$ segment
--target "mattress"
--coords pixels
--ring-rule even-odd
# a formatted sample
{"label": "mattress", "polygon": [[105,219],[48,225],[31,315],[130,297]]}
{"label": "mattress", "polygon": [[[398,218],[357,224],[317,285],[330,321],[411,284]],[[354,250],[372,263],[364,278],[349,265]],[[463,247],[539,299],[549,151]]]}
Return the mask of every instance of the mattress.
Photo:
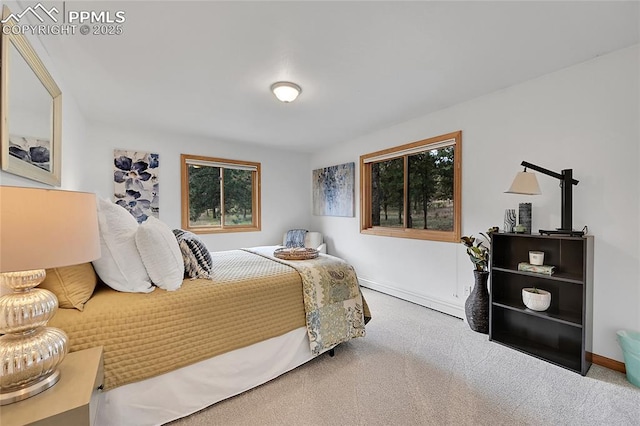
{"label": "mattress", "polygon": [[282,335],[305,325],[305,314],[300,274],[288,266],[244,251],[235,250],[223,252],[213,252],[213,280],[185,280],[180,290],[169,292],[159,289],[147,294],[121,293],[101,285],[86,304],[83,312],[72,309],[59,309],[48,325],[63,329],[69,336],[71,352],[97,346],[104,347],[104,386],[106,390],[160,375],[197,362],[271,338]]}

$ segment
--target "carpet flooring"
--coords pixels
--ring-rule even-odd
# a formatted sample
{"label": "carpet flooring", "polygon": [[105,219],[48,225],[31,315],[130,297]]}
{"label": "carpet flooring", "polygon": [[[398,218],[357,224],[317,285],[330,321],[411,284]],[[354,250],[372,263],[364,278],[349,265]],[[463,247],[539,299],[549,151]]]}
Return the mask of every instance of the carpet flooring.
{"label": "carpet flooring", "polygon": [[557,425],[640,425],[640,389],[630,384],[623,374],[595,365],[585,377],[489,341],[488,336],[471,331],[462,320],[371,290],[362,289],[371,309],[373,318],[367,327],[367,336],[338,346],[332,359],[325,354],[298,368],[257,388],[209,407],[188,417],[172,422],[172,426],[233,425]]}

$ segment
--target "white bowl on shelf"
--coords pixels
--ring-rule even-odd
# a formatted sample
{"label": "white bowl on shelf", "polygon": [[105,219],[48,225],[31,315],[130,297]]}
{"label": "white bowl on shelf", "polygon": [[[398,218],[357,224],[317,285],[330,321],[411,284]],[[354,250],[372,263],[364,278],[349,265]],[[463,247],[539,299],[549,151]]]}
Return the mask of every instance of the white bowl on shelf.
{"label": "white bowl on shelf", "polygon": [[551,301],[551,293],[545,290],[538,289],[534,288],[522,288],[522,300],[526,307],[532,310],[537,311],[544,311],[548,309],[550,305]]}

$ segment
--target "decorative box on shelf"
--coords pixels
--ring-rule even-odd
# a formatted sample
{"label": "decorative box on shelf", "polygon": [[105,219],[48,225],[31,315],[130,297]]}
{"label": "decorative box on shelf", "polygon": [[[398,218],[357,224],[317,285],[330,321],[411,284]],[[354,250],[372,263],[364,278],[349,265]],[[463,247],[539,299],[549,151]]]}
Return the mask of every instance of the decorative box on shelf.
{"label": "decorative box on shelf", "polygon": [[554,272],[555,266],[547,265],[533,265],[529,263],[525,262],[520,262],[518,265],[518,270],[521,271],[537,273],[548,275],[552,275]]}

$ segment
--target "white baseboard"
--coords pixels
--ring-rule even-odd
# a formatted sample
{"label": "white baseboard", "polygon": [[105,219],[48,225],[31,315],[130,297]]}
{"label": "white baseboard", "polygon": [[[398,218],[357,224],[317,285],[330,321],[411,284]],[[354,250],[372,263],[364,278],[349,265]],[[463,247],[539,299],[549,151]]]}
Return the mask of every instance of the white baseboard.
{"label": "white baseboard", "polygon": [[422,295],[409,291],[392,287],[362,278],[358,278],[361,286],[400,298],[426,307],[432,309],[451,315],[458,318],[464,319],[464,307],[454,304],[450,302]]}

